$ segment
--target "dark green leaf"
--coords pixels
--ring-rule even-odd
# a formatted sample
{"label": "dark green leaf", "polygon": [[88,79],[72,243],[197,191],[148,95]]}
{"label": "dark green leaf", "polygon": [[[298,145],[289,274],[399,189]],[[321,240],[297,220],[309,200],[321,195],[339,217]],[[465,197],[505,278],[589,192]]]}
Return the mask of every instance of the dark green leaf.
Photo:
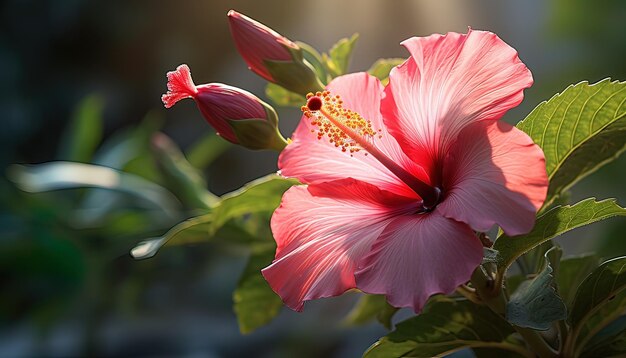
{"label": "dark green leaf", "polygon": [[405,59],[399,58],[383,58],[377,60],[370,68],[367,72],[381,80],[382,84],[385,85],[388,83],[389,74],[392,68],[401,64],[405,61]]}
{"label": "dark green leaf", "polygon": [[595,270],[583,281],[578,289],[573,303],[569,320],[572,327],[572,332],[569,337],[566,348],[568,352],[579,353],[586,342],[602,329],[618,317],[624,314],[626,309],[626,263],[626,256],[606,261]]}
{"label": "dark green leaf", "polygon": [[228,149],[232,147],[232,144],[215,134],[212,133],[205,136],[196,142],[186,151],[185,155],[192,166],[198,169],[206,169],[211,163]]}
{"label": "dark green leaf", "polygon": [[422,357],[441,356],[468,347],[484,347],[504,349],[526,355],[525,349],[514,342],[512,336],[514,332],[511,326],[499,316],[485,306],[481,306],[465,300],[455,300],[438,296],[430,301],[423,313],[398,324],[393,332],[382,338],[365,352],[365,358]]}
{"label": "dark green leaf", "polygon": [[356,33],[349,38],[344,38],[338,41],[329,51],[328,55],[324,54],[323,57],[327,68],[332,77],[336,77],[347,73],[353,50],[359,35]]}
{"label": "dark green leaf", "polygon": [[500,236],[496,241],[493,248],[499,251],[498,270],[498,279],[502,280],[504,274],[510,265],[520,256],[541,244],[570,230],[602,220],[615,216],[626,216],[626,210],[616,204],[614,199],[608,199],[597,202],[593,198],[589,198],[571,206],[566,206],[556,207],[538,217],[535,226],[531,232],[527,234],[515,237],[509,237],[505,235]]}
{"label": "dark green leaf", "polygon": [[253,248],[249,261],[239,282],[237,287],[233,293],[234,308],[241,333],[249,333],[271,321],[279,312],[282,306],[282,302],[279,296],[274,293],[260,272],[262,268],[267,267],[274,260],[275,245],[260,245]]}
{"label": "dark green leaf", "polygon": [[388,329],[391,329],[391,319],[398,309],[390,305],[387,301],[384,295],[376,295],[364,294],[359,300],[355,306],[346,317],[345,322],[352,325],[360,325],[365,324],[374,319],[376,319]]}
{"label": "dark green leaf", "polygon": [[103,128],[102,113],[104,106],[104,101],[99,95],[91,95],[83,99],[79,104],[70,123],[70,126],[62,141],[63,145],[61,156],[63,160],[82,162],[86,163],[90,161],[95,150],[99,144],[102,137]]}
{"label": "dark green leaf", "polygon": [[585,347],[581,356],[583,358],[608,357],[622,357],[626,355],[626,316],[621,316],[620,318],[612,323],[595,336]]}
{"label": "dark green leaf", "polygon": [[533,140],[542,148],[545,154],[547,171],[550,182],[547,199],[545,205],[549,205],[555,197],[581,179],[615,158],[626,149],[626,83],[606,79],[593,85],[583,82],[569,87],[564,91],[536,107],[517,127],[530,135]]}
{"label": "dark green leaf", "polygon": [[[560,251],[554,246],[546,255],[544,268],[534,279],[523,282],[511,297],[506,307],[506,317],[509,322],[517,326],[539,330],[548,330],[554,321],[567,319],[567,310],[565,304],[556,292],[552,266],[550,262],[557,263],[560,257]],[[555,254],[550,257],[551,253]]]}
{"label": "dark green leaf", "polygon": [[560,266],[559,273],[557,276],[557,284],[559,293],[563,300],[570,308],[576,292],[580,284],[587,275],[600,265],[600,258],[592,254],[588,255],[567,258],[561,261]]}

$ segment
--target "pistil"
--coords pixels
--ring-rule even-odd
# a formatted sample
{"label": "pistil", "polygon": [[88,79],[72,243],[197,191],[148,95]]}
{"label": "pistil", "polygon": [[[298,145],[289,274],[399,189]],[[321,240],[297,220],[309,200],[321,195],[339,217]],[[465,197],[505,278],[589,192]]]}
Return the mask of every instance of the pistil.
{"label": "pistil", "polygon": [[374,137],[381,137],[380,131],[375,131],[372,127],[370,121],[353,111],[343,108],[340,96],[333,96],[327,91],[307,95],[307,105],[301,108],[306,117],[312,120],[312,124],[318,127],[317,135],[320,140],[325,134],[333,144],[344,152],[349,151],[351,155],[361,150],[366,151],[365,156],[369,153],[421,197],[423,201],[423,206],[426,211],[432,210],[439,202],[441,190],[422,181],[404,169],[374,145]]}

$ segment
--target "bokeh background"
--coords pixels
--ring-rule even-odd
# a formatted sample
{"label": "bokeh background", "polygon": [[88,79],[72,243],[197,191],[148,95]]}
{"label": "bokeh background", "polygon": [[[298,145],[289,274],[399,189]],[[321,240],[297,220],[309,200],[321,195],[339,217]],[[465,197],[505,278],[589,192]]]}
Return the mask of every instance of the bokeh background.
{"label": "bokeh background", "polygon": [[[212,131],[189,100],[165,111],[159,99],[166,85],[165,73],[183,62],[190,66],[196,83],[221,82],[244,88],[264,98],[264,81],[248,71],[230,38],[226,14],[231,7],[270,26],[291,39],[306,42],[324,52],[338,39],[358,32],[360,36],[351,66],[352,71],[366,70],[379,57],[407,57],[399,42],[409,37],[465,30],[469,27],[493,31],[515,48],[534,75],[535,85],[527,90],[524,102],[504,117],[513,124],[524,117],[536,104],[582,79],[594,82],[607,77],[626,81],[626,2],[618,0],[434,1],[379,0],[255,1],[139,1],[65,0],[55,1],[7,0],[0,2],[0,161],[2,172],[10,174],[11,163],[40,163],[63,159],[106,164],[121,160],[126,171],[166,186],[145,134],[158,128],[186,152]],[[192,213],[182,210],[177,217],[155,218],[131,195],[115,193],[115,210],[104,215],[98,205],[109,201],[95,190],[67,190],[37,194],[21,192],[3,174],[0,185],[0,357],[121,356],[244,357],[357,357],[387,330],[375,323],[360,327],[346,327],[340,322],[355,300],[355,294],[309,303],[302,314],[285,309],[272,324],[246,336],[240,335],[232,308],[232,292],[245,265],[246,253],[213,243],[165,248],[153,259],[135,262],[127,252],[142,239],[160,234]],[[217,194],[227,193],[258,177],[276,171],[276,153],[252,152],[233,146],[219,146],[217,159],[198,158],[211,190]],[[596,249],[608,258],[626,253],[626,221],[618,219],[575,232],[559,240],[568,256]],[[592,196],[600,198],[615,197],[626,206],[626,158],[622,157],[576,185],[571,200]],[[280,109],[281,127],[287,136],[300,118],[297,109]],[[72,151],[76,131],[93,140],[95,154]],[[93,116],[93,128],[76,129],[76,116]],[[110,149],[131,137],[138,140],[113,156]]]}

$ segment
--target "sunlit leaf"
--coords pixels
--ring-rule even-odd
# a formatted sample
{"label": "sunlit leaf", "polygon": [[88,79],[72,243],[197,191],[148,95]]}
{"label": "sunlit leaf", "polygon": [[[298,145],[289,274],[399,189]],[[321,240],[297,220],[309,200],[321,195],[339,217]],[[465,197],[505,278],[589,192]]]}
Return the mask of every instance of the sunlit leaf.
{"label": "sunlit leaf", "polygon": [[[567,319],[567,311],[565,303],[558,295],[555,289],[555,283],[551,261],[557,264],[560,257],[560,253],[555,246],[546,255],[544,268],[536,277],[531,280],[523,282],[518,289],[514,292],[506,306],[506,317],[509,322],[517,326],[539,330],[548,330],[554,321]],[[557,254],[552,260],[548,258],[550,252],[555,252],[556,249]]]}
{"label": "sunlit leaf", "polygon": [[82,162],[89,162],[93,155],[102,138],[103,130],[103,124],[102,113],[104,106],[103,98],[95,94],[84,98],[79,104],[69,125],[68,129],[64,135],[62,142],[61,158],[64,160]]}
{"label": "sunlit leaf", "polygon": [[299,107],[303,106],[306,102],[305,97],[299,94],[289,91],[278,85],[272,83],[268,83],[265,90],[266,95],[274,104],[278,106],[289,107]]}
{"label": "sunlit leaf", "polygon": [[283,304],[279,296],[274,293],[264,278],[261,274],[261,269],[268,266],[274,258],[275,249],[275,245],[266,244],[253,247],[248,263],[233,294],[234,308],[239,325],[240,331],[245,334],[249,333],[271,321],[280,311]]}
{"label": "sunlit leaf", "polygon": [[69,162],[49,162],[41,164],[25,166],[21,165],[11,165],[8,174],[9,178],[22,190],[33,193],[64,189],[71,189],[89,187],[118,191],[133,195],[160,208],[172,217],[176,217],[180,203],[175,196],[166,189],[154,183],[137,176],[101,166]]}
{"label": "sunlit leaf", "polygon": [[520,256],[541,244],[570,230],[615,216],[626,216],[626,209],[616,204],[614,199],[608,199],[601,201],[595,201],[593,197],[582,201],[574,205],[556,207],[538,217],[534,228],[527,234],[514,237],[509,237],[505,235],[500,236],[496,241],[493,248],[499,251],[499,259],[497,264],[498,270],[499,280],[502,280],[504,274],[509,266]]}
{"label": "sunlit leaf", "polygon": [[525,355],[525,349],[514,342],[512,336],[514,332],[511,326],[499,316],[485,306],[478,305],[466,300],[453,300],[449,298],[440,297],[432,300],[421,314],[397,324],[395,330],[375,343],[365,354],[364,358],[425,357],[441,356],[468,347],[487,347],[507,350]]}
{"label": "sunlit leaf", "polygon": [[580,353],[586,342],[602,329],[620,316],[626,313],[626,255],[605,262],[595,270],[582,282],[577,291],[569,318],[572,328],[566,347],[568,353]]}
{"label": "sunlit leaf", "polygon": [[323,58],[327,68],[332,77],[336,77],[347,73],[353,50],[359,35],[356,33],[349,38],[344,38],[340,40],[330,49],[328,54],[324,54]]}
{"label": "sunlit leaf", "polygon": [[391,329],[391,320],[393,316],[398,310],[398,309],[390,305],[387,301],[384,295],[378,295],[364,294],[353,308],[345,319],[345,323],[352,325],[360,325],[368,323],[375,319],[382,324],[388,329]]}
{"label": "sunlit leaf", "polygon": [[405,59],[399,58],[381,58],[376,61],[370,68],[367,72],[381,80],[382,84],[385,85],[388,83],[389,74],[392,68],[399,65],[405,61]]}
{"label": "sunlit leaf", "polygon": [[222,196],[219,203],[213,210],[213,220],[210,229],[210,233],[213,234],[218,230],[228,221],[233,218],[249,214],[271,211],[277,208],[284,192],[290,187],[298,182],[292,179],[286,179],[277,175],[272,174],[261,178],[247,184],[242,188],[234,192]]}
{"label": "sunlit leaf", "polygon": [[210,213],[188,219],[171,228],[167,233],[160,237],[151,238],[138,243],[131,251],[131,256],[136,259],[145,259],[153,257],[157,253],[159,249],[171,240],[176,239],[179,244],[203,241],[208,240],[208,231],[213,218],[212,214]]}
{"label": "sunlit leaf", "polygon": [[547,171],[550,181],[546,206],[550,204],[561,192],[567,189],[583,178],[618,156],[626,149],[626,83],[606,79],[593,85],[583,82],[569,87],[564,91],[536,107],[517,127],[527,133],[543,150],[545,154]]}

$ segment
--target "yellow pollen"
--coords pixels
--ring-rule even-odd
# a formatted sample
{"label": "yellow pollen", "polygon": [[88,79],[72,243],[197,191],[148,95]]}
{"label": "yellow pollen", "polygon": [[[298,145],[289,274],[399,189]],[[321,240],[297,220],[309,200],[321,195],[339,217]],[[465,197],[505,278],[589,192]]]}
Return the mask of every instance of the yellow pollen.
{"label": "yellow pollen", "polygon": [[[300,107],[303,113],[317,129],[312,129],[311,132],[316,134],[320,141],[324,136],[336,147],[340,149],[342,152],[355,153],[363,149],[359,142],[365,141],[371,143],[375,137],[382,138],[381,129],[374,130],[370,121],[364,118],[359,114],[343,107],[343,102],[339,95],[331,95],[329,91],[313,93],[307,94],[307,105]],[[346,127],[349,133],[339,127]],[[355,135],[361,138],[354,138]]]}

